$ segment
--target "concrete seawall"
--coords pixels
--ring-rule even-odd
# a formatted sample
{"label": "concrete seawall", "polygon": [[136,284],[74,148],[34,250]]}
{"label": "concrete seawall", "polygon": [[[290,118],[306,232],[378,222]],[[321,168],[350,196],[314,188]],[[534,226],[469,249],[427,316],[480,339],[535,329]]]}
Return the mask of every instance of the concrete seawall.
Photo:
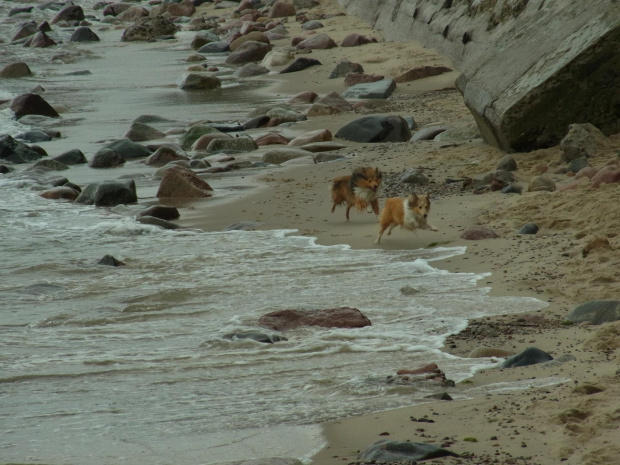
{"label": "concrete seawall", "polygon": [[565,136],[571,123],[591,123],[608,135],[620,131],[620,3],[615,0],[591,0],[578,2],[565,0],[338,0],[348,13],[357,15],[382,32],[386,40],[417,40],[451,58],[462,73],[457,84],[486,141],[506,151],[525,151],[556,145]]}

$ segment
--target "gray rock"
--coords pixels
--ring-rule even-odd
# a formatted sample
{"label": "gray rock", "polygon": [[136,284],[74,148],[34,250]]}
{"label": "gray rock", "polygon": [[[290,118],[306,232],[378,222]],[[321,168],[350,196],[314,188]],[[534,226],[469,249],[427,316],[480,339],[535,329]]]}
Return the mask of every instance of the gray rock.
{"label": "gray rock", "polygon": [[230,50],[230,44],[227,42],[219,41],[215,41],[206,44],[201,47],[197,50],[198,53],[209,54],[217,54],[228,53]]}
{"label": "gray rock", "polygon": [[431,444],[425,443],[419,443],[407,441],[382,440],[373,444],[359,454],[359,459],[365,462],[390,463],[400,463],[426,460],[436,458],[450,456],[459,457],[456,453],[443,449]]}
{"label": "gray rock", "polygon": [[501,189],[501,193],[508,194],[521,194],[522,190],[521,187],[513,185],[508,185]]}
{"label": "gray rock", "polygon": [[136,186],[132,178],[127,180],[98,182],[87,185],[75,201],[77,203],[107,207],[111,207],[123,204],[132,204],[137,202]]}
{"label": "gray rock", "polygon": [[280,71],[280,74],[284,74],[288,73],[301,71],[308,68],[312,66],[321,65],[320,61],[316,59],[304,57],[298,57],[296,60],[284,69]]}
{"label": "gray rock", "polygon": [[236,137],[238,138],[219,139],[215,139],[210,142],[207,147],[207,151],[213,153],[221,152],[234,153],[250,152],[258,148],[254,140],[248,137]]}
{"label": "gray rock", "polygon": [[34,129],[18,134],[14,137],[17,139],[28,143],[32,143],[48,141],[52,140],[52,138],[49,134],[42,130],[38,129]]}
{"label": "gray rock", "polygon": [[210,197],[213,190],[209,184],[200,178],[189,169],[174,166],[165,170],[158,190],[156,196],[158,198],[199,198]]}
{"label": "gray rock", "polygon": [[620,320],[620,301],[616,300],[596,300],[581,304],[576,307],[567,315],[566,320],[575,323],[583,323],[585,322],[597,325],[607,322],[611,322]]}
{"label": "gray rock", "polygon": [[125,160],[146,157],[152,153],[150,149],[142,145],[125,138],[104,145],[104,148],[108,148],[116,152]]}
{"label": "gray rock", "polygon": [[82,26],[84,27],[79,27],[74,31],[69,40],[71,42],[89,42],[100,41],[100,39],[95,32],[94,32],[88,27]]}
{"label": "gray rock", "polygon": [[59,118],[60,116],[46,100],[38,94],[26,93],[16,97],[10,102],[9,107],[15,114],[16,119],[19,119],[27,115],[41,115],[55,118]]}
{"label": "gray rock", "polygon": [[534,223],[528,223],[524,225],[519,229],[518,234],[525,234],[532,235],[537,233],[539,229],[539,227]]}
{"label": "gray rock", "polygon": [[118,152],[112,149],[105,147],[103,147],[95,153],[89,162],[89,166],[92,168],[109,168],[121,165],[125,163],[126,161]]}
{"label": "gray rock", "polygon": [[551,355],[539,349],[533,347],[529,347],[522,352],[506,359],[501,366],[503,368],[510,368],[526,366],[547,362],[554,359]]}
{"label": "gray rock", "polygon": [[111,266],[116,267],[126,265],[122,261],[118,260],[113,256],[109,254],[107,254],[99,260],[97,264],[107,266]]}
{"label": "gray rock", "polygon": [[48,171],[61,171],[69,169],[68,166],[56,160],[52,159],[41,159],[36,161],[33,165],[26,170],[27,171],[41,169]]}
{"label": "gray rock", "polygon": [[246,77],[250,77],[269,73],[269,70],[265,67],[256,63],[247,63],[233,73],[233,76],[239,78]]}
{"label": "gray rock", "polygon": [[177,208],[172,206],[155,205],[139,212],[137,216],[148,216],[158,218],[169,221],[170,220],[178,219],[180,216],[179,212]]}
{"label": "gray rock", "polygon": [[121,41],[146,41],[175,34],[178,28],[172,21],[162,16],[141,18],[126,29],[122,34]]}
{"label": "gray rock", "polygon": [[515,158],[510,155],[504,155],[506,156],[502,157],[498,163],[497,169],[499,170],[510,171],[516,171],[517,169],[517,164]]}
{"label": "gray rock", "polygon": [[574,159],[568,163],[568,172],[577,173],[582,169],[587,167],[590,166],[588,160],[589,159],[585,157],[581,157],[581,158]]}
{"label": "gray rock", "polygon": [[267,151],[264,153],[261,160],[265,163],[276,164],[281,164],[287,161],[294,159],[311,155],[311,153],[305,150],[290,148],[276,148]]}
{"label": "gray rock", "polygon": [[0,70],[0,78],[17,78],[26,77],[32,75],[31,71],[27,64],[22,62],[18,62],[16,63],[12,63],[5,66]]}
{"label": "gray rock", "polygon": [[77,149],[73,149],[62,153],[52,158],[66,165],[72,165],[83,164],[88,162],[85,156],[81,150]]}
{"label": "gray rock", "polygon": [[225,59],[224,63],[227,65],[242,65],[249,62],[257,62],[262,60],[271,49],[271,45],[255,41],[249,41],[244,43],[240,46]]}
{"label": "gray rock", "polygon": [[353,121],[342,127],[336,132],[335,137],[356,142],[405,142],[411,139],[411,133],[407,123],[401,116],[368,116]]}
{"label": "gray rock", "polygon": [[137,122],[133,122],[130,127],[128,131],[123,137],[127,139],[134,142],[144,141],[158,139],[162,139],[166,137],[164,133],[144,123]]}
{"label": "gray rock", "polygon": [[313,156],[313,159],[314,163],[321,163],[328,162],[345,159],[346,157],[342,155],[337,154],[328,152],[322,152]]}
{"label": "gray rock", "polygon": [[220,132],[210,126],[197,124],[193,126],[186,132],[180,137],[179,143],[183,149],[189,150],[197,139],[206,134]]}
{"label": "gray rock", "polygon": [[358,63],[354,63],[349,61],[345,59],[337,63],[336,67],[332,70],[328,78],[331,79],[342,77],[346,77],[347,74],[352,73],[365,73],[362,65]]}
{"label": "gray rock", "polygon": [[14,139],[9,134],[4,134],[0,136],[0,159],[8,162],[17,164],[30,163],[39,159],[44,155],[32,149],[24,143]]}
{"label": "gray rock", "polygon": [[163,219],[151,216],[146,215],[142,216],[136,217],[136,221],[142,224],[153,225],[165,229],[171,230],[178,229],[179,225]]}
{"label": "gray rock", "polygon": [[242,332],[229,333],[224,335],[223,338],[229,340],[245,340],[249,339],[257,342],[273,344],[274,343],[288,340],[287,338],[276,334],[269,334],[260,332],[252,331],[240,331]]}
{"label": "gray rock", "polygon": [[177,86],[183,90],[213,90],[221,88],[221,80],[215,76],[207,74],[195,73],[191,72],[182,74],[177,80]]}
{"label": "gray rock", "polygon": [[306,22],[302,25],[302,29],[305,30],[313,30],[321,28],[325,27],[324,26],[322,22],[318,20],[311,20]]}
{"label": "gray rock", "polygon": [[345,98],[372,99],[385,99],[389,97],[396,88],[396,83],[391,79],[385,79],[375,82],[358,84],[350,87],[341,94]]}
{"label": "gray rock", "polygon": [[411,169],[401,174],[398,180],[402,183],[417,185],[425,185],[429,184],[429,179],[422,173],[417,169]]}

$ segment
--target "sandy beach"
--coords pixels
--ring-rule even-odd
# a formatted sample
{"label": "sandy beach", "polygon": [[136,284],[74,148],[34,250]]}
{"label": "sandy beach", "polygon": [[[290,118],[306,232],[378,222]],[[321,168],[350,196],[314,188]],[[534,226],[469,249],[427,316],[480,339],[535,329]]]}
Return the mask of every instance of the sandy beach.
{"label": "sandy beach", "polygon": [[[432,463],[579,464],[618,463],[618,412],[615,400],[620,392],[617,354],[619,325],[611,323],[600,326],[563,324],[567,313],[579,304],[591,300],[617,299],[620,294],[620,256],[617,232],[620,227],[620,193],[618,183],[592,189],[584,184],[575,189],[552,192],[527,192],[527,183],[535,175],[546,171],[558,185],[568,184],[572,179],[559,171],[561,152],[559,147],[512,155],[518,163],[517,183],[525,187],[521,195],[454,189],[432,201],[431,219],[440,232],[421,231],[415,234],[397,229],[379,245],[373,244],[378,228],[375,215],[353,211],[347,223],[343,206],[331,214],[328,187],[332,179],[363,165],[379,166],[385,173],[400,173],[411,168],[421,168],[437,186],[450,179],[473,177],[494,169],[505,154],[477,138],[449,143],[438,142],[349,144],[345,161],[284,167],[255,181],[259,185],[248,197],[230,198],[219,204],[201,205],[183,213],[182,224],[214,231],[244,220],[260,223],[259,229],[295,228],[305,235],[317,237],[319,244],[347,244],[354,248],[408,249],[426,247],[433,243],[467,247],[467,254],[434,264],[449,271],[489,272],[483,283],[496,295],[531,296],[549,303],[538,313],[473,321],[466,331],[449,339],[445,351],[463,357],[478,347],[497,348],[515,354],[531,346],[544,350],[563,362],[481,372],[455,389],[478,393],[466,401],[438,402],[331,422],[324,426],[328,446],[314,457],[313,464],[326,465],[358,462],[357,453],[377,441],[385,438],[442,444],[465,457],[435,459]],[[341,79],[328,79],[328,75],[340,58],[363,64],[365,72],[390,77],[415,67],[434,65],[454,66],[448,60],[419,44],[384,42],[370,27],[347,15],[326,18],[324,31],[338,43],[351,31],[379,39],[378,43],[344,49],[313,50],[311,56],[324,64],[298,73],[270,76],[278,81],[270,87],[284,99],[309,90],[321,95],[346,90]],[[387,102],[371,103],[347,114],[314,117],[281,132],[289,138],[305,131],[327,129],[334,133],[345,123],[367,114],[395,114],[414,117],[420,128],[438,124],[473,128],[475,124],[454,85],[458,71],[399,85]],[[500,237],[477,241],[461,239],[464,229],[480,225],[492,228]],[[590,162],[594,167],[616,161],[620,135],[609,138],[609,148]],[[582,250],[597,237],[607,237],[611,246],[583,257]],[[541,228],[536,235],[517,234],[518,228],[533,221]],[[312,14],[340,12],[334,2],[324,2]],[[292,37],[306,35],[294,21],[287,22]],[[536,378],[556,377],[556,385],[536,386]],[[435,423],[418,423],[411,418],[431,418]],[[274,45],[287,46],[286,40]]]}
{"label": "sandy beach", "polygon": [[[393,77],[418,66],[448,66],[453,72],[400,84],[389,99],[369,101],[346,113],[314,117],[287,127],[261,128],[246,132],[254,137],[273,131],[289,138],[322,128],[334,134],[345,124],[366,115],[396,115],[413,118],[419,129],[439,125],[461,129],[464,135],[450,140],[363,144],[333,139],[347,146],[337,152],[345,159],[321,163],[294,160],[275,168],[235,177],[235,173],[212,174],[204,178],[214,186],[230,187],[228,195],[177,204],[182,217],[176,222],[183,227],[217,232],[239,222],[255,222],[261,230],[294,229],[324,245],[345,244],[354,249],[408,250],[438,246],[465,246],[467,253],[432,264],[451,272],[489,273],[479,285],[490,288],[490,295],[532,297],[547,303],[546,307],[532,314],[502,316],[472,321],[466,330],[449,338],[444,351],[462,358],[482,347],[516,354],[531,346],[552,354],[554,362],[524,367],[485,370],[447,390],[453,397],[461,394],[465,400],[441,401],[333,421],[324,425],[326,447],[311,459],[314,465],[359,463],[358,453],[382,438],[429,443],[447,448],[461,456],[432,459],[429,463],[459,464],[610,464],[619,463],[620,393],[620,323],[569,325],[564,320],[573,307],[592,300],[620,300],[620,183],[604,184],[594,190],[587,181],[565,189],[576,180],[561,170],[561,147],[511,154],[517,163],[516,184],[523,187],[521,195],[463,187],[464,181],[494,170],[506,153],[486,144],[477,133],[475,122],[454,85],[459,72],[451,61],[416,42],[385,42],[369,25],[344,13],[335,0],[322,0],[320,6],[307,10],[308,18],[322,18],[325,28],[305,32],[292,16],[283,21],[291,37],[271,42],[275,49],[289,47],[291,39],[324,32],[339,44],[352,31],[378,40],[358,47],[339,47],[298,55],[318,59],[322,64],[291,74],[272,74],[251,79],[268,81],[264,91],[283,101],[307,90],[322,95],[346,90],[342,78],[328,79],[330,72],[342,58],[363,65],[365,73]],[[376,245],[377,217],[371,213],[352,210],[350,222],[345,220],[344,206],[331,213],[330,184],[333,178],[348,174],[358,166],[377,166],[389,177],[416,167],[430,179],[430,185],[418,188],[432,193],[430,220],[440,231],[409,232],[398,228]],[[620,137],[617,133],[589,161],[594,168],[619,163]],[[555,191],[527,192],[530,179],[544,172],[559,188]],[[496,239],[464,240],[463,232],[478,225],[494,230]],[[231,20],[234,8],[220,10],[206,2],[195,13]],[[518,230],[527,223],[537,223],[538,234],[518,234]],[[607,241],[600,249],[587,247],[601,237]],[[357,289],[342,289],[351,293],[363,292],[364,283]],[[256,160],[261,151],[246,156]],[[402,366],[413,371],[419,366]],[[242,161],[246,155],[232,155]]]}

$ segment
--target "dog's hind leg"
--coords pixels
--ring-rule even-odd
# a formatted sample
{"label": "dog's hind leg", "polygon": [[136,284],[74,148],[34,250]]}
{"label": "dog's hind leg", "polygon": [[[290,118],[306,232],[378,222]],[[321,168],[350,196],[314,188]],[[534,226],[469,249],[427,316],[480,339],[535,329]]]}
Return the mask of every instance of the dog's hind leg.
{"label": "dog's hind leg", "polygon": [[346,213],[346,219],[348,222],[350,218],[349,217],[349,213],[352,207],[352,205],[351,204],[347,204]]}
{"label": "dog's hind leg", "polygon": [[387,235],[391,235],[392,232],[396,225],[396,223],[392,223],[389,227],[388,230]]}

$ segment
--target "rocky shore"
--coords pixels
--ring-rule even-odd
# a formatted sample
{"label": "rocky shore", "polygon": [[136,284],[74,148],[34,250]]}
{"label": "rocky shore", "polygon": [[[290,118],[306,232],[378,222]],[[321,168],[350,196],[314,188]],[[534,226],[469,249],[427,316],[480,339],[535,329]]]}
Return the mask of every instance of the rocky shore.
{"label": "rocky shore", "polygon": [[[388,42],[368,24],[346,14],[334,0],[279,2],[183,2],[176,4],[99,4],[86,13],[74,5],[49,11],[49,23],[29,22],[29,9],[8,12],[12,63],[2,63],[0,79],[16,89],[18,80],[32,76],[32,70],[19,57],[31,49],[57,47],[62,51],[36,57],[34,67],[85,60],[89,42],[112,28],[122,30],[122,47],[177,39],[184,72],[167,84],[200,99],[236,81],[259,82],[262,105],[254,109],[250,100],[237,120],[199,119],[194,112],[191,122],[165,119],[165,114],[132,120],[123,137],[76,146],[64,140],[62,153],[47,153],[40,142],[59,139],[58,123],[73,113],[56,95],[33,89],[0,104],[36,129],[14,138],[0,135],[1,172],[10,175],[27,170],[41,179],[41,194],[52,201],[68,200],[111,209],[125,203],[138,220],[171,229],[188,227],[217,232],[233,226],[254,229],[296,229],[323,245],[348,244],[352,249],[376,248],[377,218],[365,212],[354,212],[346,222],[342,208],[331,214],[328,187],[334,177],[349,174],[356,166],[378,166],[385,174],[380,198],[430,192],[432,200],[431,219],[440,232],[395,230],[379,247],[386,250],[465,245],[467,253],[433,264],[449,271],[489,273],[482,285],[496,295],[533,297],[549,304],[537,313],[472,320],[467,329],[447,339],[445,351],[458,356],[497,360],[497,368],[474,374],[470,380],[445,389],[449,399],[467,391],[468,399],[434,401],[404,409],[339,420],[325,425],[327,447],[313,458],[312,464],[415,462],[414,456],[387,457],[362,453],[374,443],[385,439],[434,445],[450,452],[428,463],[571,464],[617,463],[620,380],[617,350],[620,346],[620,134],[605,135],[588,122],[573,121],[558,145],[525,152],[505,152],[486,143],[454,83],[460,74],[452,61],[414,41]],[[108,170],[128,164],[140,175],[109,181],[111,170],[88,185],[71,176],[72,170]],[[548,356],[526,365],[504,365],[513,355],[536,348]],[[402,367],[413,372],[421,367]]]}

